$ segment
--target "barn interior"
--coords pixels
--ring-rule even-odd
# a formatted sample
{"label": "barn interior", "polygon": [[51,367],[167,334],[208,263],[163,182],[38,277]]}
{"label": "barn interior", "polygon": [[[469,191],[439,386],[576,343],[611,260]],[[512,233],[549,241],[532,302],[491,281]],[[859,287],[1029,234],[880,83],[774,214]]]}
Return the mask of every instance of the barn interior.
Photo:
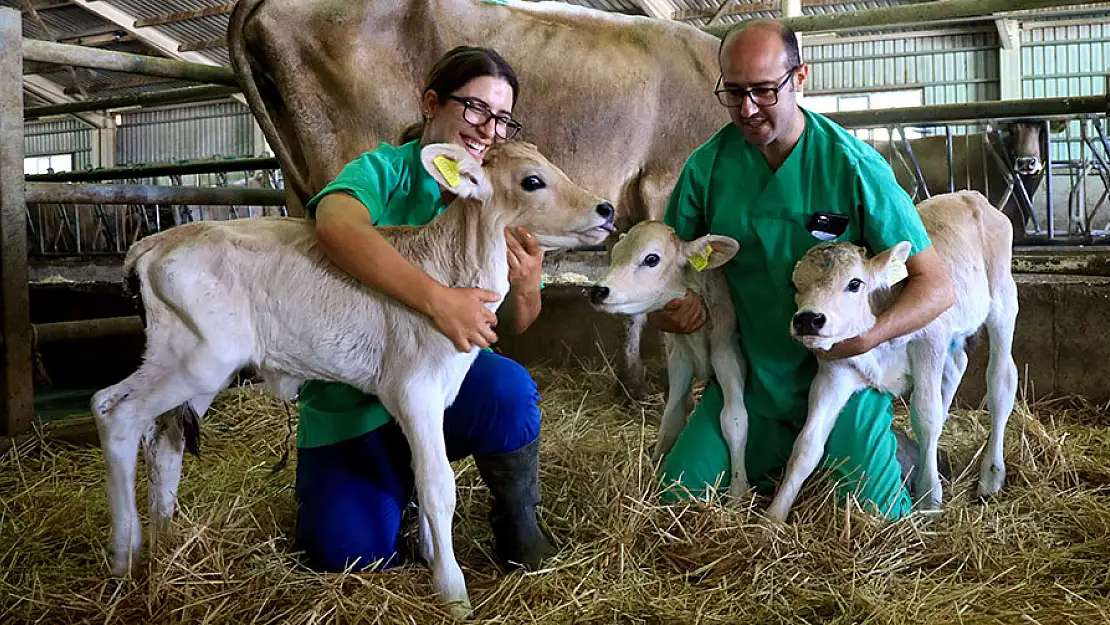
{"label": "barn interior", "polygon": [[[760,523],[764,499],[739,507],[658,504],[650,456],[666,392],[662,335],[645,331],[642,346],[650,392],[631,398],[616,381],[625,321],[590,307],[586,291],[608,262],[600,246],[547,254],[543,313],[526,334],[503,337],[496,349],[530,368],[544,398],[543,519],[562,550],[549,569],[504,575],[490,562],[486,496],[471,461],[455,463],[459,492],[455,542],[482,622],[990,622],[1110,622],[1110,497],[1110,386],[1105,383],[1110,341],[1103,330],[1110,291],[1110,3],[1051,0],[564,0],[589,10],[673,21],[716,34],[746,19],[784,19],[797,30],[811,77],[801,102],[875,144],[914,200],[977,184],[997,204],[1020,216],[1013,266],[1021,308],[1013,352],[1020,371],[1019,401],[1005,442],[1010,475],[1003,493],[988,503],[974,498],[974,475],[990,423],[984,409],[987,341],[975,349],[940,447],[958,473],[945,482],[945,511],[889,526],[833,501],[827,485],[809,484],[788,531],[770,534]],[[137,581],[107,580],[108,517],[98,433],[88,411],[91,395],[135,371],[144,347],[143,327],[119,268],[134,241],[185,222],[288,215],[283,172],[230,67],[227,39],[232,0],[0,0],[0,307],[4,342],[0,422],[0,622],[140,621],[441,622],[426,569],[415,565],[384,573],[319,575],[303,569],[291,549],[295,452],[288,437],[297,420],[244,373],[202,422],[203,455],[186,459],[174,537]],[[1042,172],[1021,174],[1003,133],[1016,120],[1035,128]],[[986,136],[988,147],[959,162],[977,136]],[[272,476],[270,470],[288,450],[290,464]]]}

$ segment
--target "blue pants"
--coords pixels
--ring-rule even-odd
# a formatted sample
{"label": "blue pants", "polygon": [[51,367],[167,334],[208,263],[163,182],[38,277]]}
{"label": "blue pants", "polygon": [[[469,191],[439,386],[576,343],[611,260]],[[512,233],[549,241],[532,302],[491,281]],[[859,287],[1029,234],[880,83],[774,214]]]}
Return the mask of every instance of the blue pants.
{"label": "blue pants", "polygon": [[[297,548],[304,551],[307,566],[316,570],[339,571],[354,563],[356,571],[382,560],[383,569],[400,563],[397,546],[403,510],[413,498],[414,484],[409,446],[397,422],[391,422],[360,437],[335,444],[298,450],[295,494],[298,501]],[[481,351],[464,379],[457,398],[444,414],[444,434],[449,460],[455,461],[471,455],[494,455],[515,451],[536,439],[540,429],[539,392],[528,371],[516,362],[491,352]]]}

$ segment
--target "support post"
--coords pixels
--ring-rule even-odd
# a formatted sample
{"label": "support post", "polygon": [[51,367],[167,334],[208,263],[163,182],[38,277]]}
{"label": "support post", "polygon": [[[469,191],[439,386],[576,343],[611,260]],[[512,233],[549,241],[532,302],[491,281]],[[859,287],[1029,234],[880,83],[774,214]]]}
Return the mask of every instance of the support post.
{"label": "support post", "polygon": [[1014,19],[1002,19],[995,22],[999,34],[1000,88],[1000,99],[1005,100],[1021,99],[1022,95],[1021,38],[1021,32],[1019,22]]}
{"label": "support post", "polygon": [[0,326],[3,338],[0,378],[0,435],[12,436],[30,431],[35,415],[34,409],[28,279],[27,228],[24,198],[23,164],[24,150],[22,68],[22,19],[20,11],[3,6],[0,10],[0,247]]}

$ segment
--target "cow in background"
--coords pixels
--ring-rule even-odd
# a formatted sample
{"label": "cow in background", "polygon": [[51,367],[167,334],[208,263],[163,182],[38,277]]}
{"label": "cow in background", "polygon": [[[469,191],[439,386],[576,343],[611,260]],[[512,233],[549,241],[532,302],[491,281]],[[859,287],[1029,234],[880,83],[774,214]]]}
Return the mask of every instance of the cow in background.
{"label": "cow in background", "polygon": [[[419,98],[427,72],[444,53],[460,44],[491,46],[504,56],[518,74],[522,89],[513,116],[524,124],[524,138],[537,143],[550,160],[586,188],[615,202],[617,229],[624,231],[642,220],[662,218],[669,195],[690,152],[731,120],[712,94],[719,71],[717,57],[719,39],[691,25],[589,9],[558,2],[454,0],[240,0],[232,13],[228,35],[231,61],[251,109],[280,162],[285,176],[290,216],[303,214],[303,205],[357,155],[385,141],[396,144],[405,126],[420,120]],[[631,317],[617,375],[630,397],[639,398],[647,394],[639,347],[645,316]]]}
{"label": "cow in background", "polygon": [[[1015,243],[1025,239],[1025,225],[1031,221],[1031,215],[1020,200],[1017,186],[1007,193],[1008,183],[1000,162],[986,146],[985,140],[989,137],[993,149],[1011,170],[1019,175],[1031,202],[1047,171],[1047,142],[1044,136],[1044,122],[1037,120],[1018,120],[999,124],[1004,143],[1000,144],[994,129],[989,127],[986,132],[952,136],[952,170],[954,174],[954,190],[977,190],[1008,217],[1013,227]],[[945,135],[933,135],[909,140],[929,193],[933,196],[949,192],[949,172]],[[894,143],[898,151],[892,153],[890,141],[867,141],[891,164],[900,185],[919,203],[928,197],[920,187],[912,161],[902,145],[900,138],[896,136]]]}

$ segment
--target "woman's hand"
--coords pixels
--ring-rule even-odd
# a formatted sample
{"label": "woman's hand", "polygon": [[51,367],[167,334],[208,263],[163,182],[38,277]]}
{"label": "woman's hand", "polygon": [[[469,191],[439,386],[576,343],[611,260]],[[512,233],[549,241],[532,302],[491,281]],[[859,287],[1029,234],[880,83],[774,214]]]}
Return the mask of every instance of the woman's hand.
{"label": "woman's hand", "polygon": [[515,233],[508,228],[505,229],[508,251],[509,275],[510,288],[519,292],[539,291],[544,253],[534,235],[523,227],[517,227]]}
{"label": "woman's hand", "polygon": [[474,347],[485,348],[495,343],[499,339],[493,329],[497,324],[497,316],[484,305],[499,301],[500,297],[497,293],[483,289],[442,287],[433,300],[430,316],[440,331],[450,339],[459,351],[468,352]]}

